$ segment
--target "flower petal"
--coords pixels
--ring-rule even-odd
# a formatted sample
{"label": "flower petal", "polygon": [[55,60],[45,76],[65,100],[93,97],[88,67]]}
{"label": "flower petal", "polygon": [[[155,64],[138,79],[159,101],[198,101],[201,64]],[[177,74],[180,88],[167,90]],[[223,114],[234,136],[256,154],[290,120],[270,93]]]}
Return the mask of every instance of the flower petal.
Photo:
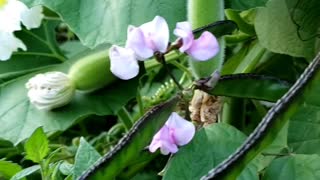
{"label": "flower petal", "polygon": [[33,28],[37,28],[40,27],[42,19],[43,19],[44,15],[42,14],[42,10],[43,10],[42,6],[36,6],[22,12],[21,16],[21,20],[24,26],[29,30]]}
{"label": "flower petal", "polygon": [[176,24],[176,27],[174,31],[174,34],[178,37],[182,39],[182,43],[183,43],[179,50],[183,53],[184,52],[191,47],[192,44],[194,40],[194,36],[193,36],[191,24],[188,22],[180,22]]}
{"label": "flower petal", "polygon": [[152,21],[144,24],[140,26],[140,28],[143,32],[147,41],[149,41],[149,46],[155,51],[159,51],[163,53],[166,52],[168,46],[169,40],[169,29],[168,25],[166,21],[163,17],[159,16],[156,16]]}
{"label": "flower petal", "polygon": [[216,55],[219,51],[219,45],[217,40],[210,32],[206,31],[202,33],[202,34],[196,41],[195,39],[192,45],[186,52],[192,57],[197,60],[201,61],[205,61],[211,58]]}
{"label": "flower petal", "polygon": [[40,110],[49,110],[60,107],[69,103],[72,99],[75,91],[75,87],[73,83],[68,76],[68,75],[61,72],[49,72],[42,74],[38,74],[30,79],[26,84],[26,88],[28,89],[28,96],[30,101],[34,106]]}
{"label": "flower petal", "polygon": [[129,26],[128,29],[127,39],[126,44],[126,48],[131,48],[135,53],[138,60],[144,60],[151,57],[153,55],[153,51],[147,44],[143,33],[141,29],[133,26]]}
{"label": "flower petal", "polygon": [[155,152],[159,147],[162,154],[166,155],[170,153],[176,153],[178,150],[178,148],[169,132],[169,128],[165,125],[155,134],[151,143],[149,146],[149,151],[151,152]]}
{"label": "flower petal", "polygon": [[2,61],[10,59],[12,53],[18,50],[18,48],[22,48],[20,49],[25,50],[27,49],[23,42],[19,39],[15,37],[13,33],[0,32],[0,42],[6,42],[4,43],[0,43],[0,60]]}
{"label": "flower petal", "polygon": [[132,49],[119,47],[119,46],[114,45],[109,49],[110,63],[110,67],[111,71],[113,74],[121,79],[126,80],[130,79],[138,75],[139,70],[139,66],[137,61],[135,57],[134,51]]}
{"label": "flower petal", "polygon": [[181,146],[186,144],[190,142],[193,137],[195,133],[195,126],[190,122],[184,119],[180,116],[177,113],[173,112],[166,123],[166,124],[170,130],[170,133],[174,140],[177,145]]}
{"label": "flower petal", "polygon": [[21,30],[20,19],[21,21],[21,13],[26,10],[28,9],[26,5],[19,1],[15,0],[8,0],[6,4],[2,7],[0,9],[0,31],[3,32],[7,32],[11,33],[17,30]]}

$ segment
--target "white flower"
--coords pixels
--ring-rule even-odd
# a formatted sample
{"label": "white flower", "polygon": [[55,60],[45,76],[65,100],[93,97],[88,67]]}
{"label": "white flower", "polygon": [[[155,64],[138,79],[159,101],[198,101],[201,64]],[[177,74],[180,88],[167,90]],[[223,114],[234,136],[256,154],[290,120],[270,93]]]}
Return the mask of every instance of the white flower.
{"label": "white flower", "polygon": [[42,6],[33,7],[29,9],[26,5],[21,2],[17,0],[0,0],[0,60],[7,60],[11,58],[12,53],[16,51],[20,48],[23,50],[27,49],[23,42],[14,36],[13,32],[16,31],[21,30],[21,22],[27,29],[38,28],[41,24],[41,22],[44,16],[42,13]]}
{"label": "white flower", "polygon": [[[1,32],[0,33],[0,60],[7,60],[11,57],[12,53],[18,50],[18,48],[21,48],[22,50],[26,50],[26,47],[22,41],[14,36],[13,33]],[[1,43],[4,42],[6,43]]]}
{"label": "white flower", "polygon": [[40,26],[42,18],[44,17],[42,13],[42,8],[41,6],[35,7],[29,9],[26,5],[21,2],[17,0],[0,0],[0,32],[9,32],[11,33],[18,30],[21,30],[21,22],[28,29],[36,28]]}
{"label": "white flower", "polygon": [[125,48],[114,45],[109,49],[110,63],[110,69],[112,73],[121,79],[126,80],[130,79],[138,75],[139,71],[139,66],[137,61],[135,58],[135,54],[133,50],[129,48]]}
{"label": "white flower", "polygon": [[30,79],[26,84],[26,88],[29,90],[28,95],[30,102],[36,106],[40,110],[49,110],[60,107],[69,103],[73,97],[75,91],[75,87],[73,83],[65,73],[59,72],[47,72],[49,73],[39,74]]}

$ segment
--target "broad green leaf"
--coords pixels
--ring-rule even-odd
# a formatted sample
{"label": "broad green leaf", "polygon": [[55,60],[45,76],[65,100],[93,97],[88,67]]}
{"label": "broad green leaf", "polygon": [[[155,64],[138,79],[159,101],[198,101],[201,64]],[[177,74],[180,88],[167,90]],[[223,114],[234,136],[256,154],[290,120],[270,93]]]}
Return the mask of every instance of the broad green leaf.
{"label": "broad green leaf", "polygon": [[40,165],[33,165],[33,166],[26,168],[20,171],[13,176],[10,180],[20,180],[31,174],[32,174],[37,171],[40,170]]}
{"label": "broad green leaf", "polygon": [[274,102],[280,98],[288,91],[291,86],[290,84],[286,82],[271,76],[267,76],[254,74],[235,74],[233,75],[221,76],[216,86],[212,89],[207,89],[204,87],[199,86],[198,88],[203,90],[212,95],[224,96],[242,98],[246,98],[262,100]]}
{"label": "broad green leaf", "polygon": [[0,62],[0,84],[4,82],[22,75],[38,70],[42,67],[59,63],[65,59],[59,50],[56,43],[55,38],[55,34],[54,30],[57,24],[58,23],[52,22],[44,21],[41,27],[30,31],[24,29],[16,33],[17,37],[21,39],[27,47],[27,51],[20,51],[14,53],[10,60]]}
{"label": "broad green leaf", "polygon": [[297,31],[298,36],[303,40],[306,41],[320,36],[319,32],[320,22],[319,23],[320,13],[317,7],[319,7],[320,5],[320,1],[316,0],[310,0],[306,1],[300,0],[286,0],[286,4],[288,9],[289,9],[290,15],[292,22],[296,25]]}
{"label": "broad green leaf", "polygon": [[76,33],[84,45],[92,48],[100,44],[106,43],[117,44],[125,43],[127,28],[129,24],[137,26],[152,20],[157,15],[163,16],[167,21],[171,30],[174,29],[176,22],[184,21],[186,18],[186,0],[177,0],[173,1],[169,0],[159,0],[155,1],[147,0],[120,0],[116,1],[112,0],[99,0],[89,1],[67,0],[69,1],[61,0],[23,0],[28,6],[33,6],[41,4],[46,6],[60,15],[63,20],[67,23],[72,31]]}
{"label": "broad green leaf", "polygon": [[[207,175],[203,176],[203,179],[234,179],[239,176],[242,170],[244,170],[251,160],[261,153],[266,147],[272,143],[281,130],[286,125],[290,118],[294,118],[297,112],[299,112],[301,105],[308,104],[311,106],[319,106],[319,98],[315,98],[319,91],[320,85],[320,73],[319,69],[320,65],[320,54],[318,54],[310,65],[306,68],[304,72],[296,82],[290,89],[268,112],[256,128],[242,145],[230,156],[221,163],[214,169],[210,170]],[[319,119],[319,115],[315,114],[311,119]]]}
{"label": "broad green leaf", "polygon": [[[258,38],[260,42],[264,47],[273,52],[299,57],[312,58],[315,54],[316,51],[315,46],[315,37],[308,40],[302,39],[298,35],[298,26],[292,20],[292,16],[291,12],[293,11],[288,5],[286,0],[270,0],[266,5],[266,7],[258,9],[257,15],[255,21],[255,27]],[[315,1],[309,1],[304,5],[309,4],[309,6],[304,6],[296,10],[302,16],[312,16],[315,14],[309,14],[309,12],[315,13],[316,12],[320,12],[312,9],[316,7]],[[318,19],[311,19],[314,21],[308,21],[315,26],[318,25]],[[313,35],[307,31],[303,34],[308,34],[309,37]],[[313,3],[313,5],[310,4],[308,3]]]}
{"label": "broad green leaf", "polygon": [[25,145],[26,159],[32,160],[34,162],[38,163],[42,161],[47,155],[49,151],[48,142],[46,135],[43,130],[42,127],[38,127],[33,133],[30,138],[26,141]]}
{"label": "broad green leaf", "polygon": [[265,180],[286,180],[293,179],[304,180],[302,179],[309,180],[316,180],[320,179],[320,168],[319,164],[320,160],[320,156],[318,155],[309,155],[296,154],[288,156],[279,158],[274,160],[266,170],[264,175],[262,179]]}
{"label": "broad green leaf", "polygon": [[107,52],[104,46],[102,49],[91,52],[91,51],[84,52],[60,65],[54,66],[38,72],[32,73],[16,79],[12,80],[7,83],[0,85],[0,101],[5,102],[0,104],[0,121],[3,125],[0,131],[0,138],[11,141],[12,143],[16,144],[29,137],[36,128],[42,126],[45,132],[49,132],[53,133],[59,131],[64,131],[78,121],[90,115],[109,115],[116,114],[118,110],[132,98],[136,95],[137,79],[135,79],[128,81],[119,81],[111,85],[110,87],[106,86],[105,88],[89,93],[77,91],[71,103],[61,108],[51,111],[42,111],[35,108],[29,101],[27,97],[27,90],[24,86],[28,79],[40,72],[57,71],[67,72],[70,66],[77,61],[92,55],[92,53],[101,53],[101,51],[105,52],[105,56],[107,56]]}
{"label": "broad green leaf", "polygon": [[119,140],[118,144],[110,151],[99,160],[84,174],[78,180],[90,179],[94,180],[107,179],[113,179],[122,175],[131,167],[132,165],[134,169],[135,163],[140,161],[140,157],[144,161],[150,157],[152,158],[154,155],[150,153],[145,149],[151,142],[152,138],[156,133],[164,124],[167,120],[170,115],[174,110],[177,103],[180,98],[176,96],[170,100],[164,103],[158,105],[153,108],[144,115],[141,119],[137,121],[123,138]]}
{"label": "broad green leaf", "polygon": [[[187,145],[180,148],[177,154],[172,157],[167,166],[167,169],[164,176],[164,180],[179,179],[189,180],[200,179],[202,175],[206,173],[225,159],[239,146],[241,145],[246,138],[244,134],[233,127],[227,124],[221,123],[216,124],[212,124],[198,131],[192,141]],[[256,167],[252,166],[248,166],[243,172],[238,179],[249,180],[259,180],[258,175]]]}
{"label": "broad green leaf", "polygon": [[75,161],[73,169],[73,179],[76,179],[91,166],[100,158],[101,158],[101,156],[82,136],[80,139],[80,143],[79,147],[75,156]]}
{"label": "broad green leaf", "polygon": [[320,116],[319,118],[320,106],[319,97],[320,85],[316,85],[312,87],[313,91],[309,92],[308,95],[304,95],[305,97],[304,102],[299,106],[299,110],[290,118],[290,122],[288,132],[288,142],[290,147],[294,153],[309,154],[320,154]]}
{"label": "broad green leaf", "polygon": [[7,161],[1,160],[0,161],[0,179],[9,179],[13,176],[18,172],[22,170],[21,166],[15,163]]}

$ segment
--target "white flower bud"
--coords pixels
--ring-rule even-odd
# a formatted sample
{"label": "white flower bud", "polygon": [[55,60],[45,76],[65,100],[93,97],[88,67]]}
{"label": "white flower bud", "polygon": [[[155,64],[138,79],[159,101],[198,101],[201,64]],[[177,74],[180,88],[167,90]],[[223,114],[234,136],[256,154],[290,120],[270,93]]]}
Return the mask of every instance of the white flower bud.
{"label": "white flower bud", "polygon": [[49,73],[39,74],[30,79],[26,84],[26,88],[29,90],[28,95],[30,102],[36,106],[40,110],[49,110],[60,107],[69,103],[72,99],[75,91],[75,87],[73,82],[69,78],[67,75],[61,72],[47,72]]}

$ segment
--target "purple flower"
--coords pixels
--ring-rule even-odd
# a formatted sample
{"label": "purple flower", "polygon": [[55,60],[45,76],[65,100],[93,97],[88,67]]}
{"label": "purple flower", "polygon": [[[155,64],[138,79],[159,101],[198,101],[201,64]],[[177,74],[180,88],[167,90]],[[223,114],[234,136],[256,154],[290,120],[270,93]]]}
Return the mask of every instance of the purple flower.
{"label": "purple flower", "polygon": [[168,46],[169,40],[169,30],[168,25],[164,18],[159,16],[156,16],[153,20],[144,24],[143,24],[139,27],[129,26],[128,29],[127,39],[126,43],[126,47],[134,50],[137,56],[138,61],[139,60],[144,60],[153,56],[154,52],[158,51],[163,53],[166,52]]}
{"label": "purple flower", "polygon": [[170,153],[176,153],[178,150],[178,146],[182,146],[185,145],[190,142],[193,137],[195,133],[195,126],[190,122],[184,119],[177,114],[178,113],[173,112],[165,124],[155,135],[149,147],[149,152],[155,152],[159,147],[162,154],[166,155]]}
{"label": "purple flower", "polygon": [[143,24],[139,27],[129,26],[127,32],[127,39],[125,48],[113,45],[109,50],[109,54],[111,66],[111,71],[113,74],[121,79],[126,80],[133,78],[137,75],[139,71],[138,60],[145,60],[153,56],[154,53],[158,51],[163,53],[166,52],[169,41],[169,30],[168,25],[164,18],[156,16],[153,20],[147,23]]}
{"label": "purple flower", "polygon": [[176,29],[174,30],[174,34],[178,37],[182,39],[182,45],[179,50],[181,51],[179,52],[185,52],[192,57],[197,60],[201,61],[205,61],[215,56],[219,51],[219,45],[217,40],[214,35],[207,31],[203,32],[201,36],[197,39],[195,40],[192,32],[192,28],[189,22],[180,22],[176,24]]}

